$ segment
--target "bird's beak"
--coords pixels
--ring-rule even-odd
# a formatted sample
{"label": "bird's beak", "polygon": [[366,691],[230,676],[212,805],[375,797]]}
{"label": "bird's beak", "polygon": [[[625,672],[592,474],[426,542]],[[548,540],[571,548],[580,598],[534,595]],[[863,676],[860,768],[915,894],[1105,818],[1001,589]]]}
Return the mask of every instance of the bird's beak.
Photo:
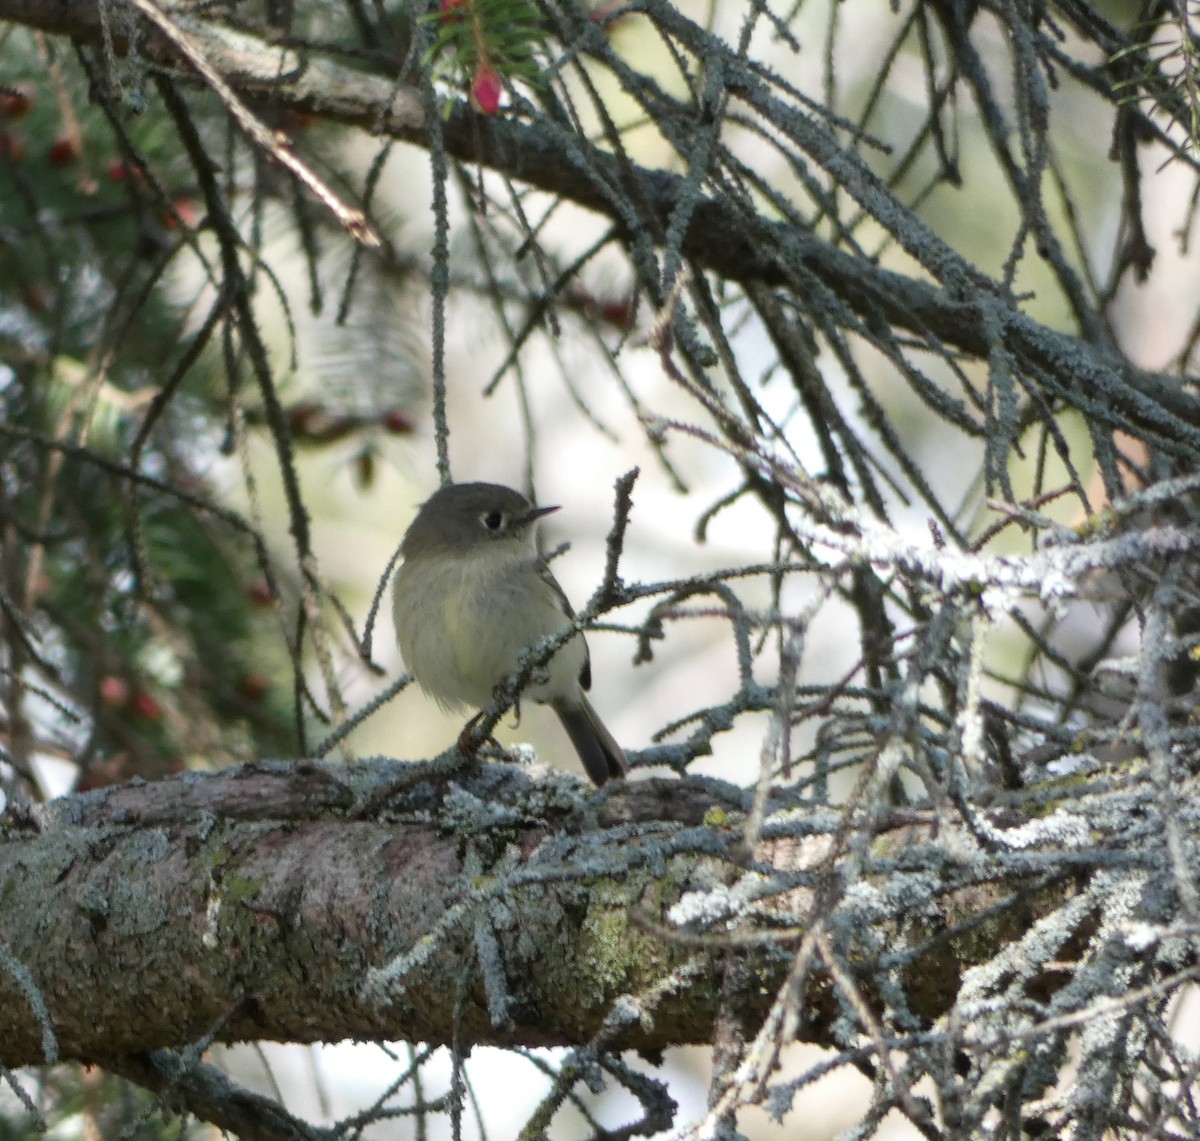
{"label": "bird's beak", "polygon": [[533,507],[521,516],[518,521],[523,524],[529,524],[544,516],[559,510],[559,505],[554,505],[550,506],[541,506]]}

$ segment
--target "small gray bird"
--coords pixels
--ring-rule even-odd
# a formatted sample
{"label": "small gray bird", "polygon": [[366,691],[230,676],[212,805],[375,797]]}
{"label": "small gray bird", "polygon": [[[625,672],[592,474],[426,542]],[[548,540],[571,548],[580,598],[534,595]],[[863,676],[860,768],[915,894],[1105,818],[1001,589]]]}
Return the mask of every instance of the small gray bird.
{"label": "small gray bird", "polygon": [[[520,652],[563,630],[574,617],[566,596],[536,549],[536,521],[558,507],[536,507],[515,489],[484,482],[443,486],[420,509],[402,541],[403,560],[394,581],[393,614],[397,639],[406,665],[423,689],[445,708],[484,707],[491,702],[495,688],[517,669]],[[582,634],[576,634],[536,671],[524,693],[554,709],[590,777],[597,785],[626,774],[625,756],[584,695],[591,683],[588,651]]]}

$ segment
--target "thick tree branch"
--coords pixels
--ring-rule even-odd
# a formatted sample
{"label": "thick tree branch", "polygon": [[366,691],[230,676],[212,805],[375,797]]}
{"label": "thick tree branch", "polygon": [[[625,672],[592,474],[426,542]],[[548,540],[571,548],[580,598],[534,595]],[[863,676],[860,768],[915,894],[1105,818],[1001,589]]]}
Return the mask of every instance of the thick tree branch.
{"label": "thick tree branch", "polygon": [[[822,895],[805,884],[836,884],[842,874],[831,835],[764,843],[750,885],[774,868],[786,888],[763,901],[762,923],[778,915],[778,933],[721,939],[722,882],[734,882],[746,860],[729,806],[695,785],[673,781],[632,783],[590,800],[562,773],[537,783],[506,764],[440,778],[429,767],[378,761],[340,767],[280,763],[119,787],[54,801],[21,819],[9,812],[0,849],[0,939],[8,969],[0,972],[0,1064],[37,1064],[49,1055],[92,1062],[207,1040],[337,1041],[345,1038],[534,1045],[584,1044],[602,1035],[615,1048],[652,1048],[711,1039],[729,952],[737,953],[746,979],[739,1016],[751,1025],[764,1014],[792,954],[789,931]],[[932,1017],[953,1003],[959,965],[947,940],[928,937],[997,902],[996,891],[947,891],[943,912],[918,929],[901,917],[913,946],[928,938],[919,970],[908,971],[914,1008]],[[837,1012],[822,974],[813,978],[805,1037],[821,1042]],[[391,785],[396,820],[357,819],[355,809]],[[688,892],[714,915],[696,929],[669,910]],[[886,847],[928,832],[922,824],[883,842]],[[1007,912],[1015,923],[1027,922],[1029,898]]]}
{"label": "thick tree branch", "polygon": [[[520,789],[561,819],[572,803],[574,792],[551,797],[507,766],[489,766],[459,787],[437,817],[413,805],[433,795],[428,784],[409,797],[405,822],[347,819],[345,811],[406,769],[376,763],[344,770],[303,765],[251,768],[114,789],[51,803],[23,828],[10,826],[0,849],[0,878],[6,903],[0,923],[0,942],[20,969],[0,972],[0,1061],[11,1066],[43,1061],[48,1028],[60,1056],[88,1060],[186,1044],[211,1034],[218,1040],[269,1039],[303,1042],[365,1039],[555,1044],[586,1041],[596,1034],[619,995],[654,985],[689,956],[629,927],[629,913],[646,893],[665,904],[687,883],[696,858],[667,853],[682,824],[668,821],[633,845],[620,842],[624,824],[577,840],[555,834],[542,819],[521,817]],[[694,980],[687,993],[666,997],[652,1024],[629,1026],[621,1038],[646,1046],[707,1039],[712,1011],[711,983]],[[480,923],[490,928],[510,994],[495,1025],[497,998],[480,981],[475,932]],[[40,1020],[31,985],[49,1013],[49,1028]],[[673,862],[652,873],[650,855]]]}
{"label": "thick tree branch", "polygon": [[[185,1044],[211,1034],[220,1040],[450,1039],[540,1045],[587,1041],[597,1033],[619,995],[653,986],[691,955],[630,928],[629,913],[648,892],[656,912],[685,886],[698,861],[671,840],[685,830],[678,818],[651,829],[619,823],[576,840],[521,812],[521,798],[580,829],[587,820],[571,781],[551,795],[506,766],[489,766],[457,787],[440,814],[432,817],[433,789],[427,782],[408,796],[405,822],[348,819],[346,810],[413,768],[379,763],[344,769],[299,765],[257,767],[112,789],[52,803],[19,826],[10,820],[0,851],[0,876],[5,899],[0,940],[21,972],[0,971],[0,1061],[15,1066],[44,1060],[47,1028],[60,1056],[89,1060]],[[714,983],[693,978],[686,994],[666,995],[652,1022],[626,1027],[622,1041],[650,1046],[708,1038]],[[480,981],[476,927],[489,927],[508,988],[504,1017],[493,1024],[497,1000]],[[632,793],[619,815],[667,814],[667,797],[647,787]],[[30,999],[30,984],[49,1013],[48,1029]],[[637,844],[621,841],[633,826],[640,833]]]}

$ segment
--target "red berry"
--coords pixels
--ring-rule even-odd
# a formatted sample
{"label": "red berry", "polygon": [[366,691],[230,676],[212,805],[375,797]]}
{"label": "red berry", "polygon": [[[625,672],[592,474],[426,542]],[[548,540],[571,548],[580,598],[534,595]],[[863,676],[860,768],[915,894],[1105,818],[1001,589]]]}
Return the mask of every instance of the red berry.
{"label": "red berry", "polygon": [[47,160],[52,166],[61,168],[71,165],[79,158],[82,149],[79,137],[73,134],[63,134],[50,147],[47,153]]}
{"label": "red berry", "polygon": [[36,313],[44,313],[49,309],[51,301],[51,295],[49,287],[42,281],[34,281],[22,292],[21,298],[29,309]]}
{"label": "red berry", "polygon": [[145,184],[146,178],[142,171],[139,167],[128,164],[120,159],[115,159],[109,164],[107,172],[110,179],[115,182],[122,183],[131,178],[136,179],[140,184]]}
{"label": "red berry", "polygon": [[290,428],[295,436],[305,436],[309,434],[313,421],[322,411],[317,404],[310,402],[298,402],[291,407],[288,414]]}
{"label": "red berry", "polygon": [[162,713],[160,705],[153,696],[145,692],[139,692],[133,699],[131,705],[132,712],[138,717],[148,721],[157,721],[161,719]]}
{"label": "red berry", "polygon": [[611,324],[621,329],[627,329],[633,322],[635,314],[635,308],[630,300],[623,301],[609,301],[601,302],[599,307],[600,315]]}
{"label": "red berry", "polygon": [[624,22],[627,6],[624,0],[602,0],[599,4],[589,9],[587,14],[589,20],[602,25],[606,33],[611,29]]}
{"label": "red berry", "polygon": [[28,85],[23,84],[16,87],[0,91],[0,115],[14,119],[24,116],[31,108],[34,102],[33,89]]}
{"label": "red berry", "polygon": [[382,414],[381,419],[383,425],[390,434],[410,434],[413,430],[413,422],[407,414],[398,408],[390,408]]}
{"label": "red berry", "polygon": [[492,115],[498,110],[502,93],[502,83],[500,75],[492,68],[485,66],[476,73],[472,82],[470,95],[472,105],[483,115]]}
{"label": "red berry", "polygon": [[272,606],[274,599],[274,594],[265,579],[258,579],[246,586],[246,597],[254,607],[265,608]]}
{"label": "red berry", "polygon": [[127,682],[122,678],[112,675],[108,675],[101,679],[99,686],[99,696],[105,704],[115,708],[123,707],[129,699],[130,690]]}
{"label": "red berry", "polygon": [[175,231],[181,228],[194,229],[200,219],[200,212],[194,200],[187,198],[178,198],[171,203],[172,209],[164,211],[162,221],[164,228],[169,231]]}
{"label": "red berry", "polygon": [[440,0],[439,9],[443,23],[449,23],[462,18],[465,14],[464,10],[467,6],[468,0]]}
{"label": "red berry", "polygon": [[245,675],[242,680],[240,688],[243,697],[251,701],[258,701],[266,694],[269,688],[269,682],[266,676],[260,672],[253,671]]}
{"label": "red berry", "polygon": [[302,130],[311,126],[317,121],[316,116],[309,112],[294,108],[290,108],[285,111],[284,120],[287,126]]}
{"label": "red berry", "polygon": [[8,160],[15,163],[20,162],[24,159],[26,152],[25,142],[21,135],[15,132],[0,131],[0,160]]}

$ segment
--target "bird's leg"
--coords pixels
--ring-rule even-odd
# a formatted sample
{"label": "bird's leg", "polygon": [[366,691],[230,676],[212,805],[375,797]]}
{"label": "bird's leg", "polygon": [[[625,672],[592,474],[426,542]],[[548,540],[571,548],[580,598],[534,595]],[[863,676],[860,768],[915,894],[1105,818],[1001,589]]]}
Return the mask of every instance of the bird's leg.
{"label": "bird's leg", "polygon": [[[503,748],[492,733],[488,733],[486,737],[480,738],[477,732],[478,726],[484,717],[484,711],[480,710],[465,725],[458,739],[459,748],[467,755],[473,755],[482,745],[490,743],[503,753]],[[515,725],[520,723],[520,704],[518,699],[512,707]],[[499,700],[503,695],[499,686],[493,693],[494,700]]]}
{"label": "bird's leg", "polygon": [[503,748],[491,732],[481,738],[478,732],[478,726],[484,718],[484,711],[479,711],[465,725],[458,738],[458,746],[466,756],[472,756],[485,744],[492,744],[499,750]]}
{"label": "bird's leg", "polygon": [[484,742],[476,739],[476,730],[483,716],[482,710],[470,718],[463,728],[458,739],[458,745],[464,754],[473,755]]}

